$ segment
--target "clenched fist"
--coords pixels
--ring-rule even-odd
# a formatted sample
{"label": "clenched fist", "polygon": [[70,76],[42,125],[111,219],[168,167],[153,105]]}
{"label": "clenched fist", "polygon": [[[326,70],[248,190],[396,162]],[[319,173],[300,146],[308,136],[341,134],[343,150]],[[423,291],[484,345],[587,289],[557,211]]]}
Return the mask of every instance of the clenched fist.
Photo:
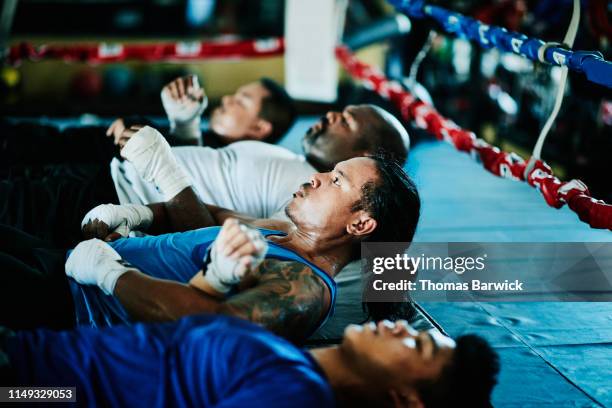
{"label": "clenched fist", "polygon": [[223,294],[227,293],[236,285],[250,272],[255,270],[265,258],[268,247],[267,243],[262,234],[256,229],[240,223],[238,220],[231,218],[226,220],[210,251],[210,262],[206,271],[205,280],[217,291]]}

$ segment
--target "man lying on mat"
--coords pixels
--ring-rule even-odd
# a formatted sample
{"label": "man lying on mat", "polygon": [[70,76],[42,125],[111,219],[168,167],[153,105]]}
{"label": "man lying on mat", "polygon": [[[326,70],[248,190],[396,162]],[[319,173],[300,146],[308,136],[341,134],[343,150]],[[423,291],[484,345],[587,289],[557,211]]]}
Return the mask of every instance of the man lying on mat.
{"label": "man lying on mat", "polygon": [[[163,201],[162,197],[119,160],[119,149],[112,141],[122,135],[125,124],[143,123],[141,117],[115,121],[110,128],[95,126],[71,127],[61,130],[54,126],[26,123],[15,123],[0,119],[0,223],[10,225],[62,246],[73,245],[79,240],[78,222],[89,209],[100,203],[149,203]],[[198,151],[208,152],[207,166],[215,167],[216,148],[241,140],[275,142],[284,135],[294,122],[296,114],[293,102],[281,86],[268,79],[264,79],[244,85],[233,94],[224,96],[221,106],[213,110],[209,130],[200,132],[200,116],[206,105],[201,88],[193,89],[194,77],[181,77],[163,88],[162,97],[171,127],[166,139],[173,145],[199,143],[209,147],[187,146],[180,149],[179,159],[196,180],[201,169],[200,156],[193,156]],[[228,204],[205,195],[207,201],[223,206]]]}
{"label": "man lying on mat", "polygon": [[435,331],[417,332],[403,321],[347,326],[341,345],[305,351],[297,348],[285,340],[247,322],[229,317],[205,315],[188,317],[172,323],[124,326],[95,330],[84,328],[69,332],[38,331],[0,334],[0,384],[17,386],[76,387],[76,401],[83,406],[109,406],[300,407],[366,406],[387,407],[490,407],[490,397],[499,369],[498,357],[485,341],[474,335],[463,336],[454,341]]}
{"label": "man lying on mat", "polygon": [[[409,141],[407,132],[397,120],[380,108],[364,105],[347,107],[343,112],[330,112],[307,132],[303,140],[305,157],[293,153],[281,147],[254,141],[239,142],[222,149],[192,146],[167,148],[168,155],[185,170],[194,189],[204,202],[226,208],[258,218],[268,218],[280,214],[296,185],[315,171],[329,171],[338,162],[384,149],[402,162],[406,159]],[[144,179],[135,165],[127,161],[115,160],[111,162],[110,171],[106,166],[92,175],[86,171],[67,177],[62,173],[56,177],[51,175],[41,180],[17,179],[0,181],[0,223],[13,226],[61,246],[74,245],[80,238],[79,222],[88,210],[100,203],[134,203],[145,204],[169,200],[172,196],[165,192],[161,193],[155,188],[159,183],[154,172]],[[127,138],[135,133],[127,129],[124,133]],[[87,176],[86,182],[81,178],[83,174]],[[163,143],[168,144],[162,136]]]}
{"label": "man lying on mat", "polygon": [[[267,77],[244,85],[237,89],[235,93],[223,96],[220,105],[211,112],[208,131],[201,132],[201,116],[208,105],[208,100],[195,74],[174,79],[162,89],[161,100],[170,125],[168,132],[174,144],[192,144],[218,148],[243,140],[254,140],[269,143],[276,143],[289,129],[294,123],[297,113],[292,99],[280,85]],[[106,133],[117,145],[125,127],[131,123],[120,118],[111,124]]]}
{"label": "man lying on mat", "polygon": [[[180,233],[121,239],[108,243],[96,239],[79,244],[67,259],[65,271],[75,280],[66,281],[63,264],[50,263],[47,252],[41,253],[38,243],[28,244],[26,238],[5,233],[0,259],[4,259],[3,272],[0,276],[0,324],[21,328],[43,325],[63,328],[77,323],[103,326],[140,320],[147,321],[173,320],[185,315],[207,312],[231,314],[262,324],[277,333],[293,340],[304,340],[332,313],[335,295],[335,285],[332,278],[350,261],[359,258],[361,242],[365,240],[410,242],[419,219],[420,203],[415,186],[398,164],[389,158],[374,156],[352,159],[338,164],[331,172],[314,174],[308,183],[303,184],[285,209],[290,222],[252,218],[201,203],[190,187],[185,188],[169,202],[147,206],[137,205],[117,206],[103,205],[93,209],[84,221],[85,232],[104,238],[119,231],[142,230],[155,234],[223,224],[223,228],[211,227]],[[30,262],[34,256],[44,258],[44,262]]]}
{"label": "man lying on mat", "polygon": [[[161,99],[170,127],[164,131],[171,145],[200,145],[219,148],[241,140],[256,140],[274,144],[292,127],[297,115],[294,102],[281,85],[270,79],[265,78],[242,85],[234,93],[223,96],[220,105],[211,111],[208,129],[201,131],[201,116],[209,104],[207,98],[195,74],[174,79],[161,89]],[[91,163],[108,164],[117,152],[116,144],[123,130],[133,125],[151,125],[150,121],[142,117],[135,116],[116,120],[109,126],[68,126],[62,129],[44,123],[16,122],[0,119],[0,167],[72,163],[76,164]]]}

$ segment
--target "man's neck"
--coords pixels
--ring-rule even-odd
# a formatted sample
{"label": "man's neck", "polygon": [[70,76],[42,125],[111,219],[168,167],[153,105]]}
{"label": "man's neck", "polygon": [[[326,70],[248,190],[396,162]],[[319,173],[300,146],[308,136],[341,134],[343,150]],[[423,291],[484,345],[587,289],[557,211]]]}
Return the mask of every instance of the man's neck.
{"label": "man's neck", "polygon": [[309,352],[314,359],[323,371],[336,396],[336,400],[343,406],[378,406],[383,407],[395,405],[390,403],[388,390],[379,388],[372,382],[367,380],[360,376],[352,369],[349,359],[342,351],[339,346],[331,346],[333,347],[311,349]]}
{"label": "man's neck", "polygon": [[296,228],[287,235],[282,237],[271,237],[274,241],[283,246],[294,251],[307,260],[320,268],[333,278],[345,266],[352,260],[352,248],[346,236],[335,238],[325,238],[319,235],[312,233],[306,233]]}
{"label": "man's neck", "polygon": [[343,394],[353,395],[358,393],[361,394],[363,390],[370,388],[371,384],[366,383],[363,378],[356,374],[351,368],[348,359],[337,345],[330,347],[313,349],[309,351],[312,356],[319,365],[325,374],[328,381],[336,394],[340,396]]}
{"label": "man's neck", "polygon": [[364,385],[362,380],[350,369],[343,354],[338,346],[330,346],[332,347],[316,348],[309,351],[309,352],[324,372],[330,384],[334,389],[341,388],[350,388],[362,385]]}

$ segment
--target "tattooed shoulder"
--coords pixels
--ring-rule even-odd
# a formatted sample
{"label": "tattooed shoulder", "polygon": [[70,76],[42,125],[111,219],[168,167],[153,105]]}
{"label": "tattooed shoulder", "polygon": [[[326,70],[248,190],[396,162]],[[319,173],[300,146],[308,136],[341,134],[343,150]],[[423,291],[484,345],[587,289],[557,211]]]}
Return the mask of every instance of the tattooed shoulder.
{"label": "tattooed shoulder", "polygon": [[330,295],[327,286],[308,266],[298,262],[267,259],[262,264],[258,270],[258,284],[228,299],[222,308],[223,312],[244,318],[260,324],[277,333],[292,340],[299,341],[304,339],[314,329],[329,307]]}

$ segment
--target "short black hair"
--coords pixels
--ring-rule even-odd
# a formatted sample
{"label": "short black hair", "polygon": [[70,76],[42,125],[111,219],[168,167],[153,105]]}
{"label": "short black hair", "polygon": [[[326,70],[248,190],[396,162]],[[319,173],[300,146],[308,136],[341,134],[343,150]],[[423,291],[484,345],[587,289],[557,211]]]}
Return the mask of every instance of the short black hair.
{"label": "short black hair", "polygon": [[352,211],[365,210],[377,221],[377,226],[372,234],[365,239],[366,242],[411,242],[415,233],[419,221],[421,204],[419,195],[415,184],[392,154],[385,150],[380,150],[374,154],[367,156],[375,161],[379,177],[377,181],[368,182],[362,188],[362,196],[360,200],[353,204]]}
{"label": "short black hair", "polygon": [[407,130],[397,118],[385,110],[375,105],[368,105],[378,116],[377,120],[371,121],[368,123],[356,145],[356,150],[365,150],[372,152],[384,151],[388,155],[392,157],[398,162],[403,165],[406,161],[408,154],[408,149],[410,144]]}
{"label": "short black hair", "polygon": [[261,110],[258,116],[272,124],[272,132],[264,141],[268,143],[275,143],[279,141],[291,127],[295,121],[297,116],[297,110],[293,100],[282,86],[270,78],[263,78],[258,82],[267,90],[268,95],[262,99]]}
{"label": "short black hair", "polygon": [[457,338],[455,348],[450,362],[444,367],[438,380],[421,383],[416,386],[424,406],[428,408],[433,408],[454,406],[461,407],[486,408],[492,407],[490,400],[493,388],[497,382],[497,376],[500,368],[498,355],[484,339],[476,335],[465,335]]}

